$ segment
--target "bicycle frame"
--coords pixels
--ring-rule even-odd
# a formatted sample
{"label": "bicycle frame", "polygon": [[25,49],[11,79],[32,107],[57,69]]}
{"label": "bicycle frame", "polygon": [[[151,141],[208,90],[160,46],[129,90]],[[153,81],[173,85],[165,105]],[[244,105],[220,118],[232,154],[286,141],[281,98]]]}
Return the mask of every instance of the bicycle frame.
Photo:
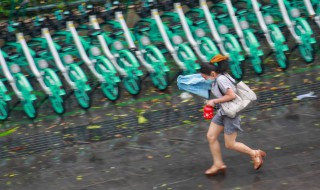
{"label": "bicycle frame", "polygon": [[[0,82],[0,120],[6,120],[9,116],[9,107],[8,103],[11,99],[11,97],[8,93],[8,90],[4,83],[2,82],[6,80],[7,79],[1,79]],[[2,55],[2,50],[0,50],[0,62],[3,62],[4,60],[4,59]],[[15,85],[14,81],[13,84]],[[9,82],[10,84],[10,81]],[[11,82],[12,84],[12,81]]]}
{"label": "bicycle frame", "polygon": [[291,3],[293,7],[297,7],[300,9],[302,8],[305,14],[311,19],[312,19],[317,26],[320,27],[320,2],[316,0],[292,0]]}
{"label": "bicycle frame", "polygon": [[263,6],[265,7],[260,6],[257,0],[246,0],[242,1],[237,1],[237,3],[241,3],[242,2],[246,3],[246,7],[254,12],[253,15],[249,13],[250,14],[245,16],[249,17],[253,16],[255,18],[251,18],[250,21],[254,22],[258,22],[258,23],[264,34],[268,43],[276,57],[279,65],[281,69],[286,69],[288,65],[288,60],[286,56],[285,51],[289,50],[288,46],[286,44],[286,40],[282,33],[280,29],[277,25],[273,23],[273,18],[270,12],[270,6]]}
{"label": "bicycle frame", "polygon": [[139,60],[142,65],[146,68],[150,75],[152,81],[155,86],[156,87],[160,90],[164,90],[167,88],[168,84],[168,72],[170,71],[169,67],[165,65],[166,60],[158,48],[155,46],[150,45],[143,51],[138,50],[133,40],[133,35],[128,28],[126,23],[124,19],[123,18],[122,12],[116,12],[115,15],[116,21],[118,21],[123,31],[130,50],[134,52],[136,56]]}
{"label": "bicycle frame", "polygon": [[87,43],[82,36],[79,36],[77,31],[74,26],[72,21],[68,21],[67,24],[69,31],[82,59],[90,70],[98,80],[104,93],[106,97],[113,101],[117,100],[119,97],[119,88],[118,84],[120,80],[118,76],[116,76],[116,71],[113,66],[105,56],[101,55],[100,48],[92,45],[91,41],[92,41],[94,37],[90,38],[90,43]]}
{"label": "bicycle frame", "polygon": [[218,22],[218,21],[213,13],[210,13],[206,0],[200,0],[200,5],[201,9],[191,9],[194,11],[198,12],[200,18],[205,17],[207,23],[213,38],[217,44],[222,54],[225,55],[229,56],[229,65],[231,72],[235,78],[240,79],[242,76],[241,61],[245,60],[242,54],[242,49],[239,43],[235,37],[235,36],[229,33],[228,30],[227,26],[223,24]]}
{"label": "bicycle frame", "polygon": [[306,21],[305,19],[300,17],[300,13],[298,9],[294,7],[293,8],[287,0],[277,0],[277,2],[284,20],[291,34],[294,38],[299,47],[300,53],[305,61],[309,63],[313,62],[315,54],[315,49],[311,45],[317,42],[313,36],[313,31],[312,31],[310,26]]}
{"label": "bicycle frame", "polygon": [[[106,32],[102,32],[102,33],[96,36],[101,46],[104,53],[111,61],[122,77],[123,84],[128,92],[133,95],[137,95],[141,89],[141,85],[140,76],[144,75],[140,69],[140,65],[138,61],[134,55],[129,50],[123,49],[123,45],[121,41],[117,39],[117,37],[112,38],[108,36]],[[100,26],[95,16],[90,16],[90,22],[92,27],[96,30],[101,30]],[[106,22],[113,27],[120,27],[117,22],[111,21]],[[116,42],[120,47],[116,47]],[[110,49],[109,46],[113,46]],[[122,29],[121,32],[122,34]]]}
{"label": "bicycle frame", "polygon": [[[68,83],[72,88],[78,103],[82,108],[86,109],[90,108],[91,104],[91,100],[87,92],[91,90],[88,79],[83,71],[80,66],[83,62],[80,57],[77,50],[74,46],[68,46],[72,43],[67,44],[67,40],[72,42],[71,36],[70,38],[70,33],[65,31],[61,31],[55,32],[52,39],[50,33],[45,30],[41,31],[45,34],[46,39],[50,44],[52,40],[50,51],[52,55],[57,54],[55,57],[56,64],[61,71],[65,72],[65,77]],[[63,42],[59,41],[60,37],[69,39],[63,39]],[[76,61],[75,63],[73,57],[76,57]],[[57,40],[57,43],[54,43],[53,40]]]}
{"label": "bicycle frame", "polygon": [[250,58],[254,69],[257,74],[261,74],[263,71],[261,66],[262,62],[260,57],[264,54],[262,50],[260,49],[260,45],[252,30],[250,27],[248,22],[244,16],[242,16],[243,12],[239,12],[236,16],[235,10],[231,2],[231,0],[224,0],[224,2],[228,12],[233,25],[242,45],[243,48]]}
{"label": "bicycle frame", "polygon": [[35,54],[28,46],[26,42],[22,33],[18,33],[17,36],[18,43],[21,45],[21,48],[24,55],[32,72],[36,78],[39,83],[41,87],[48,96],[51,101],[54,111],[58,113],[58,114],[62,114],[64,112],[63,99],[61,96],[65,95],[65,91],[63,89],[61,81],[53,70],[49,68],[47,68],[48,66],[45,59],[44,58],[40,58],[36,60],[38,64],[36,64],[32,54],[35,55]]}
{"label": "bicycle frame", "polygon": [[[176,14],[179,19],[182,25],[183,29],[190,44],[198,56],[203,62],[207,62],[208,61],[214,56],[220,53],[212,41],[208,38],[204,36],[197,36],[196,32],[197,30],[199,31],[200,29],[193,25],[193,23],[190,19],[185,16],[180,3],[175,3],[174,5]],[[194,39],[197,38],[197,41]],[[204,46],[205,47],[207,48],[205,50]],[[201,29],[203,32],[205,31]],[[176,15],[172,15],[175,16],[177,16]]]}
{"label": "bicycle frame", "polygon": [[[196,58],[190,47],[183,43],[177,43],[175,47],[172,45],[171,40],[173,41],[175,36],[171,33],[167,27],[163,24],[158,11],[157,9],[153,9],[152,8],[151,13],[153,19],[146,22],[151,22],[152,27],[156,27],[158,28],[158,32],[161,36],[167,49],[173,58],[174,60],[183,72],[185,74],[191,74],[196,72],[196,70],[200,69],[200,65],[196,64],[195,65]],[[178,39],[182,37],[176,35]]]}
{"label": "bicycle frame", "polygon": [[[19,65],[12,62],[7,62],[6,59],[8,59],[12,61],[16,57],[14,56],[11,57],[1,50],[0,51],[0,63],[4,74],[12,88],[15,93],[20,100],[27,116],[32,119],[36,117],[37,113],[33,103],[37,98],[33,93],[33,89],[28,80],[20,71],[20,69]],[[10,69],[6,64],[9,63]]]}
{"label": "bicycle frame", "polygon": [[139,50],[137,50],[137,48],[132,38],[132,34],[131,34],[123,17],[122,12],[116,12],[115,15],[116,20],[120,25],[122,30],[124,31],[124,35],[127,42],[130,50],[134,51],[135,54],[138,59],[142,65],[146,68],[149,73],[154,73],[155,71],[152,66],[152,65],[146,62],[146,61]]}

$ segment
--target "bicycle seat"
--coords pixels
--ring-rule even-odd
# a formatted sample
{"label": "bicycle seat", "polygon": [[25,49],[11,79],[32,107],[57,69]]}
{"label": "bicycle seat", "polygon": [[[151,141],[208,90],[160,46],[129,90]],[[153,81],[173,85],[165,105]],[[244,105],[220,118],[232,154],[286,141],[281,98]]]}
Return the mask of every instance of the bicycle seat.
{"label": "bicycle seat", "polygon": [[143,32],[148,31],[151,29],[148,25],[139,25],[138,30],[139,32]]}
{"label": "bicycle seat", "polygon": [[95,36],[102,34],[104,32],[100,29],[90,29],[88,32],[88,36],[92,36],[90,37]]}
{"label": "bicycle seat", "polygon": [[190,0],[186,0],[185,3],[189,8],[193,8],[198,6],[200,4],[198,2],[200,1]]}
{"label": "bicycle seat", "polygon": [[32,37],[36,37],[41,35],[41,28],[40,27],[36,27],[31,31],[29,33]]}
{"label": "bicycle seat", "polygon": [[7,42],[11,42],[16,40],[16,36],[15,33],[11,32],[8,32],[5,37],[4,37]]}
{"label": "bicycle seat", "polygon": [[[45,49],[39,46],[41,45],[38,45],[39,43],[35,44],[32,46],[31,44],[30,48],[36,52],[44,50]],[[32,43],[34,41],[30,40],[32,41],[28,41]],[[35,43],[36,43],[36,42],[35,41]]]}
{"label": "bicycle seat", "polygon": [[169,28],[173,29],[177,29],[181,27],[181,23],[177,22],[172,22],[169,26]]}
{"label": "bicycle seat", "polygon": [[73,47],[73,46],[67,44],[63,44],[62,46],[61,44],[61,50],[64,52],[68,51],[74,48]]}
{"label": "bicycle seat", "polygon": [[142,7],[142,9],[136,12],[141,18],[146,18],[150,16],[151,16],[151,12],[149,7]]}
{"label": "bicycle seat", "polygon": [[166,47],[164,43],[159,43],[154,45],[157,47],[159,48],[157,49],[163,50],[161,49],[166,49]]}
{"label": "bicycle seat", "polygon": [[249,12],[248,11],[247,9],[239,9],[236,11],[236,15],[243,15]]}
{"label": "bicycle seat", "polygon": [[117,36],[120,35],[124,33],[122,29],[115,28],[117,29],[113,29],[111,32],[111,35]]}
{"label": "bicycle seat", "polygon": [[227,18],[229,15],[225,13],[224,13],[217,15],[216,18],[221,20],[222,19]]}
{"label": "bicycle seat", "polygon": [[20,57],[20,55],[16,52],[9,52],[7,53],[8,55],[8,59],[14,59]]}
{"label": "bicycle seat", "polygon": [[197,24],[199,24],[204,22],[207,21],[203,18],[202,18],[195,17],[191,19],[192,21],[193,22]]}
{"label": "bicycle seat", "polygon": [[133,52],[137,51],[137,48],[133,47],[135,48],[129,48],[130,51]]}
{"label": "bicycle seat", "polygon": [[113,17],[114,19],[114,11],[112,10],[105,11],[107,10],[103,11],[99,13],[99,17],[103,18],[105,20],[112,20]]}
{"label": "bicycle seat", "polygon": [[44,49],[40,49],[42,50],[36,51],[36,55],[40,57],[46,54],[47,52],[48,51]]}
{"label": "bicycle seat", "polygon": [[262,5],[264,6],[260,7],[260,10],[264,11],[268,11],[267,10],[272,8],[275,6],[271,5]]}

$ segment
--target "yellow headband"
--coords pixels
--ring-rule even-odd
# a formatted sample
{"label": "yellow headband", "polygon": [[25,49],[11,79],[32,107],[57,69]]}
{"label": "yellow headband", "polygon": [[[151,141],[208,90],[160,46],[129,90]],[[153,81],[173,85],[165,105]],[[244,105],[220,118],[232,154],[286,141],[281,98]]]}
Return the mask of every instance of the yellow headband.
{"label": "yellow headband", "polygon": [[210,63],[212,64],[223,61],[228,59],[228,56],[224,56],[220,54],[217,55],[212,58],[211,57]]}

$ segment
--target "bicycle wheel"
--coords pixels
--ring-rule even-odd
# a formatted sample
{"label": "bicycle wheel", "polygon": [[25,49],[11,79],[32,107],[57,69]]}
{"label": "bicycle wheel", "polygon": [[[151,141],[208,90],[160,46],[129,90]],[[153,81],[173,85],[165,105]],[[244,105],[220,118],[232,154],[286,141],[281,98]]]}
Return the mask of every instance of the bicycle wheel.
{"label": "bicycle wheel", "polygon": [[248,30],[244,32],[245,38],[246,43],[249,48],[251,52],[250,59],[251,62],[254,70],[258,75],[261,74],[262,74],[263,70],[262,65],[262,61],[260,57],[262,55],[258,52],[262,50],[259,50],[258,48],[260,45],[254,34],[249,30]]}
{"label": "bicycle wheel", "polygon": [[151,75],[150,76],[153,83],[160,91],[163,91],[167,89],[169,83],[168,80],[168,74],[165,72],[161,72],[161,71],[157,73],[151,73]]}
{"label": "bicycle wheel", "polygon": [[91,101],[87,93],[85,92],[87,91],[81,90],[77,90],[75,91],[74,92],[74,93],[79,105],[83,108],[86,109],[90,108],[91,104]]}
{"label": "bicycle wheel", "polygon": [[289,62],[287,57],[284,51],[280,50],[279,50],[275,52],[276,56],[275,54],[279,67],[280,66],[281,69],[286,70],[288,68]]}
{"label": "bicycle wheel", "polygon": [[241,66],[241,62],[239,58],[240,57],[240,52],[236,51],[236,50],[232,42],[228,40],[224,42],[224,46],[226,50],[229,54],[230,57],[229,66],[231,73],[236,79],[241,79],[243,74]]}
{"label": "bicycle wheel", "polygon": [[107,98],[112,101],[116,101],[120,96],[120,88],[118,82],[120,80],[118,76],[116,76],[116,73],[114,73],[108,69],[108,67],[102,61],[98,61],[95,65],[95,70],[105,78],[106,82],[101,83],[101,85],[100,86],[106,98]]}
{"label": "bicycle wheel", "polygon": [[59,95],[52,95],[54,96],[50,96],[49,99],[51,101],[51,105],[52,105],[54,111],[58,114],[62,114],[66,111],[65,110],[64,102],[61,96]]}
{"label": "bicycle wheel", "polygon": [[62,96],[63,95],[65,94],[65,91],[59,88],[62,87],[62,84],[56,73],[52,70],[48,68],[46,69],[44,69],[44,82],[49,89],[51,90],[52,94],[49,98],[49,101],[50,99],[53,110],[58,114],[63,114],[65,110],[64,103]]}
{"label": "bicycle wheel", "polygon": [[141,90],[140,85],[141,87],[141,82],[139,78],[133,77],[127,77],[125,78],[124,79],[124,85],[128,92],[133,95],[137,95],[139,94]]}
{"label": "bicycle wheel", "polygon": [[108,83],[106,82],[101,84],[101,88],[103,92],[106,97],[107,98],[112,101],[115,101],[119,99],[120,95],[120,88],[118,83]]}
{"label": "bicycle wheel", "polygon": [[3,100],[0,100],[0,120],[6,120],[8,118],[9,114],[9,107],[7,102]]}
{"label": "bicycle wheel", "polygon": [[312,40],[311,34],[313,33],[310,26],[304,19],[300,18],[298,18],[295,26],[295,30],[297,34],[300,38],[302,40],[302,44],[299,44],[298,48],[302,57],[305,61],[306,63],[310,63],[314,61],[315,53],[314,49],[311,42]]}
{"label": "bicycle wheel", "polygon": [[32,119],[36,118],[37,114],[37,113],[36,109],[34,105],[34,101],[32,100],[24,100],[23,103],[23,107],[25,112],[28,117]]}
{"label": "bicycle wheel", "polygon": [[314,49],[310,43],[304,43],[299,45],[299,50],[302,57],[305,61],[305,62],[310,63],[314,61],[315,53]]}

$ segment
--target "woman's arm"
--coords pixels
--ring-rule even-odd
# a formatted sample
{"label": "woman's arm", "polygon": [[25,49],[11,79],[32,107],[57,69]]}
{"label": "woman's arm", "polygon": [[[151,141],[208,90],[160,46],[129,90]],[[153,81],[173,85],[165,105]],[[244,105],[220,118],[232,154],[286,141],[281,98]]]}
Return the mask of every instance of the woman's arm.
{"label": "woman's arm", "polygon": [[235,99],[236,97],[236,95],[234,91],[230,88],[228,88],[226,94],[223,96],[219,98],[215,99],[214,99],[207,101],[207,105],[214,107],[214,105],[218,103],[222,103],[230,101]]}

